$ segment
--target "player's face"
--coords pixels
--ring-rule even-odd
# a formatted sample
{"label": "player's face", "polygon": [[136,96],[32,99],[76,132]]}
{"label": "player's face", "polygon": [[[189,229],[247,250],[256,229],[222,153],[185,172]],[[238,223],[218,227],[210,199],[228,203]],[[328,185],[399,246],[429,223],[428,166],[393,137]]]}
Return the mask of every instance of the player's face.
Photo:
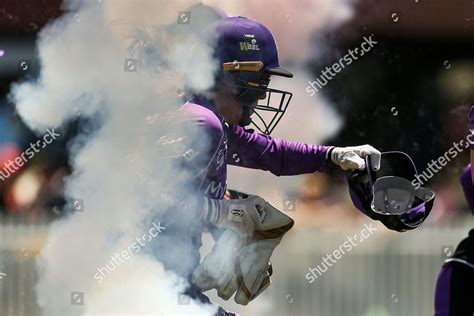
{"label": "player's face", "polygon": [[232,124],[238,124],[241,120],[243,116],[244,112],[244,108],[235,98],[235,94],[232,90],[228,89],[222,89],[215,95],[215,101],[218,112],[222,115],[227,123]]}
{"label": "player's face", "polygon": [[258,105],[259,101],[259,100],[263,100],[266,99],[267,92],[264,92],[254,101],[247,105],[242,105],[242,103],[238,103],[241,104],[242,109],[240,118],[239,123],[242,126],[246,126],[251,124],[252,120],[251,121],[251,117],[254,113],[254,108]]}
{"label": "player's face", "polygon": [[236,100],[236,96],[239,92],[237,88],[226,87],[218,91],[215,99],[218,111],[223,115],[226,122],[230,124],[239,124],[244,126],[249,125],[251,121],[250,116],[254,113],[254,109],[257,105],[259,100],[264,100],[267,96],[266,92],[261,93],[256,100],[244,106],[242,103]]}

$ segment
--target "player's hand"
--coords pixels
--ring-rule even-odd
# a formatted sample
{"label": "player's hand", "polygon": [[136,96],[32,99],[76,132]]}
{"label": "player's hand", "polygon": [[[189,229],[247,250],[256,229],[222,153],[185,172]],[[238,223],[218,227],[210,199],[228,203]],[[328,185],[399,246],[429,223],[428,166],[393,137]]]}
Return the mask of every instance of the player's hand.
{"label": "player's hand", "polygon": [[209,199],[207,205],[207,218],[211,223],[220,228],[227,229],[231,229],[237,232],[243,237],[248,237],[252,236],[256,226],[262,221],[264,214],[264,210],[266,202],[262,197],[251,195],[244,199],[214,200]]}
{"label": "player's hand", "polygon": [[371,166],[373,166],[374,171],[380,170],[381,152],[371,146],[366,144],[361,146],[341,147],[333,147],[330,157],[333,162],[344,170],[363,170],[366,166],[365,161],[365,157],[369,156]]}

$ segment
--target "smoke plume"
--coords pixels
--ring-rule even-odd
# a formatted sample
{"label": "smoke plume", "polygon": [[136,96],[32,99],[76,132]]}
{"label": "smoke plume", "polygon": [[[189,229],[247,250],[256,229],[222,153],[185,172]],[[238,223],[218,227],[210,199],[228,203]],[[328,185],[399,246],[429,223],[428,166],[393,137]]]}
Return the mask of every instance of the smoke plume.
{"label": "smoke plume", "polygon": [[[186,287],[186,281],[168,271],[145,250],[135,251],[137,237],[146,235],[153,227],[150,218],[159,219],[159,214],[177,202],[177,198],[168,196],[169,188],[182,187],[183,180],[191,177],[162,157],[169,154],[167,147],[176,145],[177,140],[168,138],[168,115],[182,105],[181,97],[184,90],[204,91],[213,85],[215,66],[212,62],[210,46],[193,33],[217,18],[213,14],[191,15],[191,25],[178,24],[179,12],[188,12],[194,1],[107,1],[103,0],[77,1],[70,0],[63,4],[68,13],[41,30],[37,45],[41,68],[39,79],[15,84],[10,95],[22,119],[39,134],[49,127],[65,128],[69,122],[84,118],[90,123],[67,148],[71,152],[73,172],[66,182],[66,193],[71,201],[84,200],[83,211],[75,212],[51,225],[48,241],[38,260],[37,298],[44,315],[77,315],[97,313],[111,314],[130,313],[137,314],[212,315],[216,309],[196,303],[178,304],[178,293]],[[280,123],[276,136],[302,141],[317,142],[335,133],[340,126],[340,120],[324,99],[310,98],[304,91],[309,76],[304,70],[305,61],[318,52],[311,43],[312,34],[335,26],[351,17],[350,1],[299,1],[296,5],[288,1],[228,1],[205,1],[233,15],[243,15],[260,21],[272,30],[279,45],[281,64],[297,75],[291,81],[275,80],[275,88],[293,88],[295,99],[287,117]],[[261,195],[262,182],[231,172],[230,181],[245,191]],[[185,137],[187,143],[202,142],[204,147],[208,140],[183,128],[179,133]],[[169,254],[179,260],[180,254],[169,245]],[[179,194],[193,194],[185,188]],[[129,252],[126,261],[122,251]],[[275,181],[263,180],[269,184]]]}

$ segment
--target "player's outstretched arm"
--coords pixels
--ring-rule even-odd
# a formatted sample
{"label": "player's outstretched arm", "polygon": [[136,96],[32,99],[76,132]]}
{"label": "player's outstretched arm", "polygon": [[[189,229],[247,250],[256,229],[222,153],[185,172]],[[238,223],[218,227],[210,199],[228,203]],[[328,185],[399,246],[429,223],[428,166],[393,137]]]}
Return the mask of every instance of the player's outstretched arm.
{"label": "player's outstretched arm", "polygon": [[338,168],[345,170],[353,170],[365,168],[365,158],[369,157],[371,163],[374,167],[379,168],[381,152],[369,145],[345,147],[335,147],[301,143],[284,140],[250,131],[238,126],[233,126],[227,133],[230,139],[229,143],[228,158],[228,162],[233,165],[256,169],[266,170],[278,176],[311,173],[318,171],[323,172],[329,169]]}

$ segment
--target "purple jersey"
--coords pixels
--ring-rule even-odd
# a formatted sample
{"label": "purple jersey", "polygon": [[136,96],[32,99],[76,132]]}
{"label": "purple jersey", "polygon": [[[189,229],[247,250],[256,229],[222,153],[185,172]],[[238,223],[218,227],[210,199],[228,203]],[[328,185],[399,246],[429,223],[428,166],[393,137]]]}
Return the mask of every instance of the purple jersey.
{"label": "purple jersey", "polygon": [[474,279],[474,228],[469,232],[469,236],[460,242],[452,256],[445,261],[438,276],[435,293],[435,316],[447,316],[470,315],[474,315],[474,303],[472,298]]}
{"label": "purple jersey", "polygon": [[[324,171],[330,167],[326,164],[326,154],[329,148],[324,146],[291,142],[256,133],[238,126],[230,126],[225,123],[223,118],[216,110],[211,101],[195,97],[180,108],[180,112],[185,114],[185,119],[180,121],[185,123],[184,128],[188,130],[187,135],[201,135],[198,133],[206,133],[208,137],[194,137],[186,142],[186,150],[196,153],[191,159],[175,159],[181,170],[187,170],[186,174],[192,175],[192,185],[196,188],[196,193],[189,202],[190,208],[183,208],[179,205],[167,211],[164,216],[160,217],[161,223],[167,228],[154,243],[152,251],[154,256],[162,262],[166,269],[170,269],[182,276],[189,277],[200,262],[200,255],[199,250],[202,243],[201,239],[203,231],[208,227],[213,235],[218,233],[214,226],[207,224],[201,216],[200,203],[194,204],[198,199],[194,198],[203,196],[213,199],[223,199],[227,186],[227,164],[256,169],[267,170],[278,176],[285,175],[294,175],[319,171]],[[184,135],[174,135],[172,130],[168,130],[169,135],[181,137]],[[168,245],[178,245],[171,249]]]}
{"label": "purple jersey", "polygon": [[199,183],[199,191],[211,199],[222,199],[226,191],[227,185],[227,164],[249,168],[269,171],[277,176],[290,175],[295,175],[327,170],[326,155],[329,148],[325,146],[292,142],[257,133],[237,125],[228,125],[217,111],[211,101],[195,97],[183,106],[190,117],[196,121],[210,137],[211,143],[209,151],[209,160],[206,177]]}

